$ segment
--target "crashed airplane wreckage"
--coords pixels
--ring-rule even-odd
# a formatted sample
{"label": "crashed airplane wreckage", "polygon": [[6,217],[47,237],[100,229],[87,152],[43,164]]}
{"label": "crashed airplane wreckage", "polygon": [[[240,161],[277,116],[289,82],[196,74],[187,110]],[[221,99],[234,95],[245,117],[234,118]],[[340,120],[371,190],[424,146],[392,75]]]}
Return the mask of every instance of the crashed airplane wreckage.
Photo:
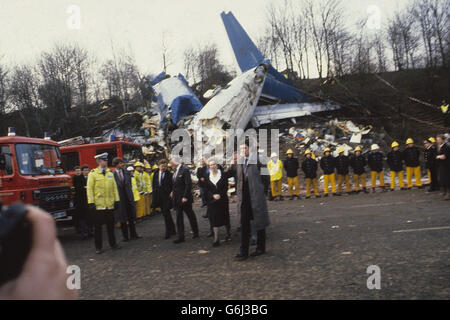
{"label": "crashed airplane wreckage", "polygon": [[330,103],[312,102],[307,94],[297,89],[291,81],[278,72],[260,52],[231,12],[227,13],[222,12],[221,16],[238,64],[243,74],[233,79],[225,88],[219,87],[206,91],[203,97],[210,99],[204,107],[189,87],[187,81],[181,74],[175,77],[169,77],[163,72],[153,80],[149,80],[152,86],[154,110],[158,112],[160,117],[160,130],[170,133],[171,129],[180,128],[192,129],[194,133],[202,129],[202,137],[197,141],[213,147],[226,136],[226,129],[245,129],[250,122],[254,128],[277,120],[296,118],[309,115],[313,113],[340,109],[338,105]]}

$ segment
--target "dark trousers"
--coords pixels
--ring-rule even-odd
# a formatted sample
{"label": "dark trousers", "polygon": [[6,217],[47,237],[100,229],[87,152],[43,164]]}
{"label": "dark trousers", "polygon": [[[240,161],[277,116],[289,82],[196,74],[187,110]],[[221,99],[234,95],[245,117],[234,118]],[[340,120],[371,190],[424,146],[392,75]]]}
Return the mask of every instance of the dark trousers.
{"label": "dark trousers", "polygon": [[176,233],[176,231],[174,222],[169,208],[165,207],[163,207],[161,208],[164,219],[165,227],[165,236],[168,237],[171,235],[177,234]]}
{"label": "dark trousers", "polygon": [[[249,253],[250,238],[252,233],[251,227],[251,223],[248,219],[247,221],[242,221],[241,230],[241,246],[240,250],[242,254],[246,255],[250,254]],[[265,229],[261,229],[263,230],[258,230],[254,233],[256,233],[256,242],[257,246],[255,250],[265,252],[266,247],[265,244],[266,240],[266,236]]]}
{"label": "dark trousers", "polygon": [[202,205],[206,205],[207,203],[206,197],[206,193],[203,187],[200,187],[200,194],[202,202]]}
{"label": "dark trousers", "polygon": [[177,227],[178,239],[183,239],[185,238],[184,229],[184,217],[183,212],[186,213],[187,217],[188,217],[192,232],[196,235],[198,235],[199,231],[196,217],[194,212],[192,208],[192,204],[190,203],[185,203],[176,207],[176,219]]}
{"label": "dark trousers", "polygon": [[137,236],[135,224],[135,220],[136,210],[134,203],[132,203],[125,199],[122,200],[126,210],[128,219],[128,227],[126,222],[121,222],[121,227],[123,238],[127,240],[128,240],[130,235],[132,239],[137,237]]}
{"label": "dark trousers", "polygon": [[102,249],[103,242],[102,237],[102,225],[105,224],[107,229],[109,244],[112,247],[116,246],[116,242],[114,230],[114,210],[95,210],[93,214],[94,215],[93,219],[94,223],[94,231],[95,245],[96,249]]}
{"label": "dark trousers", "polygon": [[[131,238],[136,238],[137,236],[135,224],[135,219],[133,218],[129,218],[128,222],[128,226],[126,222],[125,223],[121,223],[121,227],[123,238],[127,240],[129,239],[129,236],[131,236]],[[128,230],[129,228],[129,232]]]}
{"label": "dark trousers", "polygon": [[439,190],[438,176],[437,169],[436,167],[429,168],[431,176],[431,180],[430,189],[433,190]]}

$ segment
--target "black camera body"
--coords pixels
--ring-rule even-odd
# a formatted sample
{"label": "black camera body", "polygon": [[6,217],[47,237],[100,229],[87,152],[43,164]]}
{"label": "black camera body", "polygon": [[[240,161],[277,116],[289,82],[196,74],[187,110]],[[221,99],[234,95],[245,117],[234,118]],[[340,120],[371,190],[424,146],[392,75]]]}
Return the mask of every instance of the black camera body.
{"label": "black camera body", "polygon": [[4,208],[2,206],[0,201],[0,286],[7,282],[16,278],[22,272],[23,266],[31,249],[32,237],[32,224],[26,219],[27,211],[26,207],[20,203],[16,203]]}

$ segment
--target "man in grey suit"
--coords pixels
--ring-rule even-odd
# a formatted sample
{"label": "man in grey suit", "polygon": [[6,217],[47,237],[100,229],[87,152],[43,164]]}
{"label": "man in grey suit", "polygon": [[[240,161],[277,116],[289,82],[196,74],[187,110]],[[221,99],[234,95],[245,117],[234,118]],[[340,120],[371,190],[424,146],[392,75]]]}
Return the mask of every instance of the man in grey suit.
{"label": "man in grey suit", "polygon": [[270,223],[267,206],[266,198],[264,192],[264,186],[260,171],[262,166],[258,158],[256,150],[250,150],[247,143],[240,144],[240,153],[241,159],[235,167],[237,172],[237,177],[238,213],[241,219],[241,244],[240,251],[236,256],[236,260],[244,260],[248,258],[249,254],[249,249],[251,230],[252,226],[257,231],[257,246],[256,251],[251,254],[251,256],[258,256],[266,252],[265,244],[266,236],[265,229]]}

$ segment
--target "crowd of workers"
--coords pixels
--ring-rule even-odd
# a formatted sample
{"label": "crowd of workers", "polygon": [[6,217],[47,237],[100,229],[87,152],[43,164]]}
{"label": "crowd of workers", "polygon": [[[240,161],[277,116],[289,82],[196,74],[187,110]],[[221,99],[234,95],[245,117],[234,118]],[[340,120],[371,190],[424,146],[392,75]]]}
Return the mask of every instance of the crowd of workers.
{"label": "crowd of workers", "polygon": [[[375,193],[378,186],[383,192],[389,190],[394,191],[396,187],[396,179],[401,190],[407,190],[413,188],[413,175],[415,179],[415,186],[421,189],[424,188],[421,179],[422,168],[420,164],[421,151],[415,145],[413,139],[408,138],[404,149],[400,151],[400,144],[396,141],[392,142],[390,152],[385,156],[377,144],[373,144],[367,156],[362,154],[362,147],[356,147],[351,155],[345,155],[345,150],[341,147],[337,148],[338,157],[333,157],[330,148],[325,148],[323,157],[318,161],[310,149],[305,150],[305,158],[301,165],[305,180],[306,198],[310,198],[312,190],[315,197],[321,197],[319,192],[318,173],[319,165],[323,173],[323,196],[328,197],[330,187],[333,195],[340,196],[345,192],[351,194],[363,192],[368,193],[370,189]],[[436,139],[432,137],[424,141],[424,149],[423,156],[430,186],[428,192],[439,191],[441,186],[446,200],[450,200],[449,144],[444,136],[440,135]],[[290,149],[286,152],[287,158],[282,162],[276,153],[271,153],[271,158],[267,165],[270,175],[271,196],[275,201],[283,200],[282,191],[282,178],[285,171],[288,184],[289,196],[291,200],[300,198],[300,192],[298,171],[300,167],[298,159],[294,158],[294,152]],[[384,179],[384,160],[387,160],[390,176],[390,185],[386,185]],[[370,173],[370,188],[366,184],[366,166]],[[354,189],[351,188],[350,179],[350,168],[353,172],[353,183]],[[405,167],[407,184],[405,186],[404,178]]]}
{"label": "crowd of workers", "polygon": [[[257,151],[250,153],[248,144],[241,145],[240,156],[245,160],[238,162],[236,153],[233,164],[224,170],[217,159],[203,159],[196,172],[202,200],[202,207],[207,206],[206,217],[210,220],[210,236],[214,238],[213,247],[220,246],[219,229],[223,225],[226,229],[225,241],[231,241],[228,191],[230,178],[234,177],[240,218],[241,248],[236,259],[246,259],[249,255],[249,239],[258,247],[252,255],[256,256],[265,253],[265,229],[269,224],[266,200],[283,200],[282,189],[282,178],[286,171],[290,199],[300,199],[299,169],[303,170],[307,197],[321,197],[319,192],[318,173],[319,165],[323,174],[323,194],[326,198],[330,192],[338,197],[344,192],[350,194],[373,191],[378,187],[383,191],[389,190],[384,181],[384,160],[387,160],[390,174],[390,190],[395,191],[397,178],[400,190],[412,189],[414,175],[416,187],[422,189],[420,157],[421,152],[410,137],[402,151],[397,140],[391,144],[391,151],[385,156],[374,143],[366,156],[361,147],[356,147],[348,157],[342,147],[337,148],[338,157],[333,157],[330,147],[325,149],[323,157],[318,160],[311,150],[305,150],[305,158],[300,165],[292,150],[288,150],[286,159],[282,162],[276,153],[272,153],[267,165],[268,175],[261,175],[262,161]],[[112,249],[120,248],[115,239],[114,226],[120,224],[124,242],[140,238],[135,227],[136,221],[150,215],[155,210],[161,211],[165,225],[164,240],[176,235],[175,244],[185,242],[184,223],[184,213],[188,218],[194,238],[200,237],[196,215],[192,208],[193,198],[191,172],[178,158],[164,159],[153,165],[138,161],[127,164],[120,158],[113,158],[113,170],[108,169],[108,153],[96,156],[98,167],[91,170],[86,166],[74,168],[76,173],[73,179],[75,190],[76,223],[84,238],[94,235],[96,252],[102,254],[102,225],[106,224],[109,243]],[[450,144],[442,134],[424,141],[424,160],[430,183],[429,193],[443,189],[446,200],[450,200]],[[366,185],[366,166],[370,171],[370,189]],[[350,168],[353,173],[353,190],[350,184]],[[176,211],[176,224],[172,218],[171,209]],[[256,165],[247,161],[256,156]],[[405,167],[407,183],[403,183]]]}

